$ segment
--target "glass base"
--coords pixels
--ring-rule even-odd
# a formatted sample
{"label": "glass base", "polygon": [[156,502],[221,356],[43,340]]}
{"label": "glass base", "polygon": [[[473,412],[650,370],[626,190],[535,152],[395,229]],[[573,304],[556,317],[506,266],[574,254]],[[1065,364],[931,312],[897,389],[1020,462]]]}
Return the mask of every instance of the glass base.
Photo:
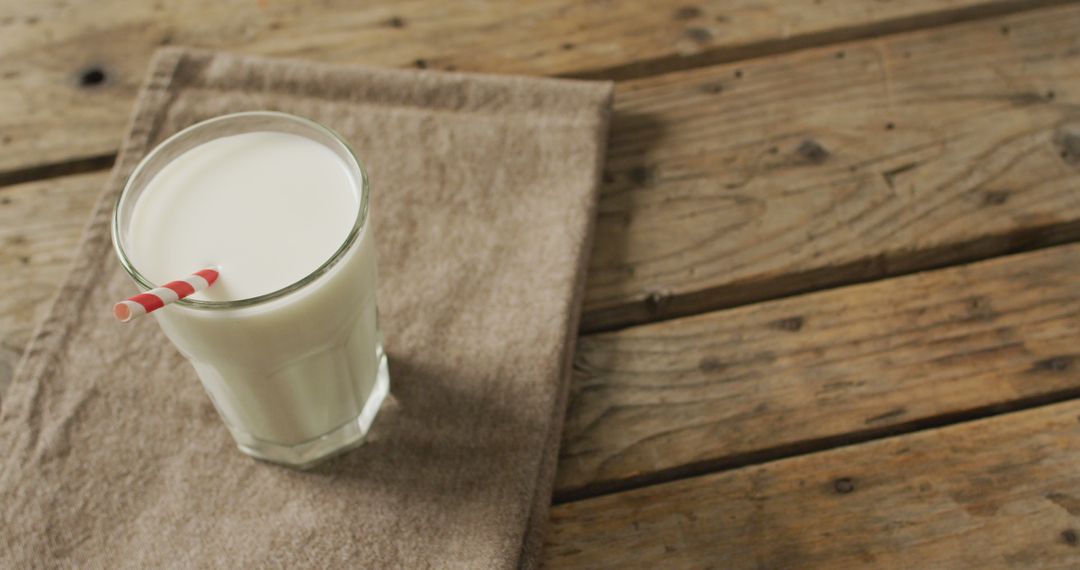
{"label": "glass base", "polygon": [[255,458],[299,469],[308,469],[332,457],[357,447],[362,444],[384,400],[389,392],[389,375],[387,359],[380,346],[380,355],[375,384],[360,414],[355,418],[323,435],[293,446],[286,446],[257,439],[248,434],[237,431],[232,432],[239,449],[246,454]]}

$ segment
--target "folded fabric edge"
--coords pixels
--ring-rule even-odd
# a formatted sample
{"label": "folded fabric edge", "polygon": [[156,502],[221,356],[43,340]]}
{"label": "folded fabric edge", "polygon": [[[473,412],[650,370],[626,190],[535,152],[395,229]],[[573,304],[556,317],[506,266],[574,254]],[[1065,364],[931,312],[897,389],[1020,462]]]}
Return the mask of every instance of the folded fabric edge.
{"label": "folded fabric edge", "polygon": [[575,355],[585,292],[588,265],[595,239],[595,229],[599,198],[599,188],[606,156],[607,144],[614,93],[613,84],[609,83],[598,110],[600,120],[597,130],[598,139],[593,164],[593,190],[591,194],[583,243],[576,260],[576,279],[566,331],[561,380],[558,387],[548,435],[539,466],[531,510],[523,536],[521,552],[517,566],[522,570],[530,570],[537,567],[541,558],[553,492],[562,434],[564,427],[572,376],[573,360]]}

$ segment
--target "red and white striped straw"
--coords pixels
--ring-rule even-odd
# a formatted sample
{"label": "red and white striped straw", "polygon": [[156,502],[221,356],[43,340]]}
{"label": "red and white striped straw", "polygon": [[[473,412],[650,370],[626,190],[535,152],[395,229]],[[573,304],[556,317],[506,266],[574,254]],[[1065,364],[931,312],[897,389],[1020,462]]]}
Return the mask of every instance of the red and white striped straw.
{"label": "red and white striped straw", "polygon": [[166,305],[193,294],[210,286],[219,278],[219,272],[217,268],[208,268],[196,272],[184,279],[170,282],[162,286],[131,297],[114,305],[113,313],[115,317],[122,322],[127,322],[135,318],[156,310]]}

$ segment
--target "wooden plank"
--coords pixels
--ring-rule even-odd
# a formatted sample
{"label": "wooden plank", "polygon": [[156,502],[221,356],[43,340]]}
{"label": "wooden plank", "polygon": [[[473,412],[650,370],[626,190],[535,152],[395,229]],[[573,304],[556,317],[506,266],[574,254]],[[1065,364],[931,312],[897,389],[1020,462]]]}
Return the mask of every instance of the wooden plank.
{"label": "wooden plank", "polygon": [[156,46],[182,44],[269,55],[306,57],[317,60],[507,73],[623,76],[783,50],[813,44],[1059,3],[1062,0],[908,0],[904,2],[799,0],[680,0],[609,2],[578,2],[571,0],[541,0],[525,3],[493,2],[448,3],[429,0],[321,3],[316,7],[300,0],[227,2],[204,0],[176,3],[117,0],[71,4],[58,0],[31,2],[5,0],[0,7],[0,172],[111,154],[116,150],[139,81]]}
{"label": "wooden plank", "polygon": [[591,265],[583,328],[594,331],[960,262],[1080,237],[1080,114],[1080,7],[1070,6],[662,76],[619,84],[595,251]]}
{"label": "wooden plank", "polygon": [[952,268],[810,294],[581,338],[576,357],[577,381],[573,383],[556,484],[557,496],[565,499],[798,453],[1080,395],[1080,244],[1072,244]]}
{"label": "wooden plank", "polygon": [[1077,568],[1080,564],[1080,403],[1073,401],[1061,404],[677,482],[554,507],[544,555],[544,568],[663,568],[668,569],[739,568]]}
{"label": "wooden plank", "polygon": [[0,188],[0,276],[0,349],[0,396],[11,379],[14,367],[20,357],[34,326],[41,317],[65,274],[76,244],[107,175],[103,172],[61,178]]}

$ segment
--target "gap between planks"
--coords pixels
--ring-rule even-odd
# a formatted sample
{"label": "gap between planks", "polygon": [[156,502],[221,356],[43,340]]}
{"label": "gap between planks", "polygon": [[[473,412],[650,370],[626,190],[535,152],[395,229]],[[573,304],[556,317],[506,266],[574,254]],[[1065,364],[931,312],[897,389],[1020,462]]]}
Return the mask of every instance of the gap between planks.
{"label": "gap between planks", "polygon": [[58,163],[39,165],[24,169],[17,169],[4,172],[0,172],[0,192],[5,187],[25,183],[78,174],[88,173],[110,169],[116,158],[116,153],[108,153]]}
{"label": "gap between planks", "polygon": [[558,74],[558,77],[582,79],[602,79],[620,81],[646,78],[667,73],[777,55],[804,49],[825,47],[835,44],[874,38],[901,33],[929,29],[961,23],[1004,16],[1025,11],[1077,3],[1079,0],[1008,0],[995,4],[962,7],[925,14],[920,14],[874,23],[858,24],[783,38],[760,41],[738,46],[720,47],[692,55],[669,55],[596,69]]}
{"label": "gap between planks", "polygon": [[877,440],[885,440],[942,428],[948,426],[1080,399],[1080,386],[1051,393],[1038,395],[1014,401],[983,406],[978,408],[940,415],[877,428],[872,428],[834,436],[818,438],[730,456],[711,461],[704,461],[671,468],[617,481],[613,481],[563,492],[556,491],[553,495],[552,505],[560,505],[629,491],[655,485],[675,482],[754,466],[794,457],[836,450]]}
{"label": "gap between planks", "polygon": [[[732,283],[673,296],[655,293],[648,297],[645,304],[617,306],[611,312],[619,313],[619,320],[609,322],[606,309],[584,312],[580,329],[581,335],[600,334],[712,312],[854,285],[870,283],[987,260],[999,257],[1054,247],[1080,241],[1080,220],[1024,228],[1003,234],[981,236],[970,241],[945,244],[935,247],[912,251],[891,257],[878,255],[835,266],[818,267],[805,271],[785,274],[782,279]],[[623,318],[626,312],[635,313],[630,319]]]}
{"label": "gap between planks", "polygon": [[1080,516],[1075,465],[1080,453],[1077,402],[1066,402],[898,438],[893,438],[704,477],[560,506],[553,509],[544,551],[544,568],[1040,568],[1076,568],[1080,555],[1076,516]]}

